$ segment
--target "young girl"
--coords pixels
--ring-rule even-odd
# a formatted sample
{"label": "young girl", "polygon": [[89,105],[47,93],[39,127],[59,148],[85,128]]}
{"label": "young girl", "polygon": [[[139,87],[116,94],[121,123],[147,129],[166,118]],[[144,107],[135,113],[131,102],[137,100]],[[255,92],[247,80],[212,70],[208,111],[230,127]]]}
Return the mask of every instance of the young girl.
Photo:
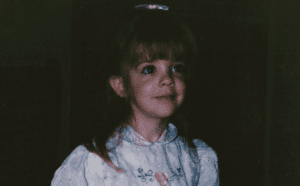
{"label": "young girl", "polygon": [[94,133],[84,144],[77,147],[66,159],[56,171],[51,186],[111,186],[115,185],[130,186],[150,185],[157,186],[163,185],[178,186],[219,186],[219,180],[217,155],[214,150],[198,139],[190,140],[186,130],[188,124],[190,87],[198,85],[191,82],[194,72],[192,63],[201,62],[197,57],[197,49],[194,38],[185,22],[169,12],[168,7],[157,5],[137,6],[134,12],[123,18],[122,23],[113,27],[115,32],[105,66],[102,70],[107,73],[105,80],[107,84],[106,107],[106,113],[102,122],[95,124]]}

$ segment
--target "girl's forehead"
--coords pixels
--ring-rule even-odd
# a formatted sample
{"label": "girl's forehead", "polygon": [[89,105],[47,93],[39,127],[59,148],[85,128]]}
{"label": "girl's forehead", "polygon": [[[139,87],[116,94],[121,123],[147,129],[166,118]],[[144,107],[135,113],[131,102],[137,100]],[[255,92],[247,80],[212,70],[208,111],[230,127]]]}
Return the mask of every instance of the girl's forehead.
{"label": "girl's forehead", "polygon": [[185,49],[184,48],[182,44],[183,43],[176,43],[172,41],[168,41],[170,42],[159,42],[143,43],[133,42],[131,47],[131,51],[137,53],[145,52],[150,53],[148,52],[154,53],[160,51],[165,51],[163,52],[170,51],[181,52]]}

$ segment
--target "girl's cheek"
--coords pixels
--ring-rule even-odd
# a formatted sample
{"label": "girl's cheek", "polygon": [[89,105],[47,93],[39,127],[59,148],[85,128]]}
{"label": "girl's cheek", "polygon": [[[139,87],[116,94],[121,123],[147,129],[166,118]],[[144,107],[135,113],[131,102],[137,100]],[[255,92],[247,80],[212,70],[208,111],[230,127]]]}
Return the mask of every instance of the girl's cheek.
{"label": "girl's cheek", "polygon": [[186,87],[186,85],[184,81],[182,80],[178,80],[177,83],[178,86],[177,86],[180,91],[184,91]]}

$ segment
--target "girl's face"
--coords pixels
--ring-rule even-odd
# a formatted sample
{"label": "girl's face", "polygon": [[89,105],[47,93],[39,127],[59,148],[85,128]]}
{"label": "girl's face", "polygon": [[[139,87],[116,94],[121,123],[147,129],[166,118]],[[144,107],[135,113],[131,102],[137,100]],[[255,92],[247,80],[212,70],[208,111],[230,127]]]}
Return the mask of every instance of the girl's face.
{"label": "girl's face", "polygon": [[170,60],[163,60],[159,59],[152,62],[148,62],[144,60],[140,61],[135,65],[127,68],[127,77],[128,85],[126,94],[129,101],[133,110],[143,114],[149,117],[156,117],[161,118],[170,117],[174,113],[176,109],[180,107],[184,100],[185,94],[185,84],[184,80],[185,72],[185,64],[181,62],[174,62]]}

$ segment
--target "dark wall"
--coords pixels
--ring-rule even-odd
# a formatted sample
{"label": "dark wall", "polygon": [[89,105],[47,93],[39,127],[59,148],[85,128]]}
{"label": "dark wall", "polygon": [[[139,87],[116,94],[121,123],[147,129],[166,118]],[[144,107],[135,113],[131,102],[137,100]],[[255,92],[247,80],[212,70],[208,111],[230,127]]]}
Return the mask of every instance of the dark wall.
{"label": "dark wall", "polygon": [[[19,185],[50,185],[54,172],[60,164],[60,154],[58,153],[59,139],[62,123],[68,124],[68,98],[70,94],[68,91],[68,66],[70,66],[71,36],[71,19],[72,11],[71,1],[48,0],[44,1],[18,0],[0,0],[0,138],[1,144],[0,167],[0,185],[12,186]],[[66,147],[67,153],[70,153]]]}
{"label": "dark wall", "polygon": [[57,60],[51,58],[45,67],[32,66],[20,67],[1,67],[0,71],[1,77],[1,92],[0,97],[1,103],[0,112],[1,133],[0,131],[1,141],[1,185],[16,185],[26,183],[30,183],[33,185],[42,185],[51,182],[52,173],[59,165],[57,149],[59,142],[59,133],[61,122],[61,75]]}
{"label": "dark wall", "polygon": [[267,130],[266,137],[266,163],[269,173],[267,179],[271,183],[268,185],[299,185],[300,179],[298,175],[300,171],[300,163],[297,157],[299,154],[299,144],[300,140],[299,135],[300,129],[299,125],[300,93],[300,21],[300,1],[286,1],[282,2],[273,2],[272,7],[270,23],[269,58],[268,78],[273,76],[273,79],[268,79],[267,87],[269,95],[266,105],[268,109],[266,126]]}

